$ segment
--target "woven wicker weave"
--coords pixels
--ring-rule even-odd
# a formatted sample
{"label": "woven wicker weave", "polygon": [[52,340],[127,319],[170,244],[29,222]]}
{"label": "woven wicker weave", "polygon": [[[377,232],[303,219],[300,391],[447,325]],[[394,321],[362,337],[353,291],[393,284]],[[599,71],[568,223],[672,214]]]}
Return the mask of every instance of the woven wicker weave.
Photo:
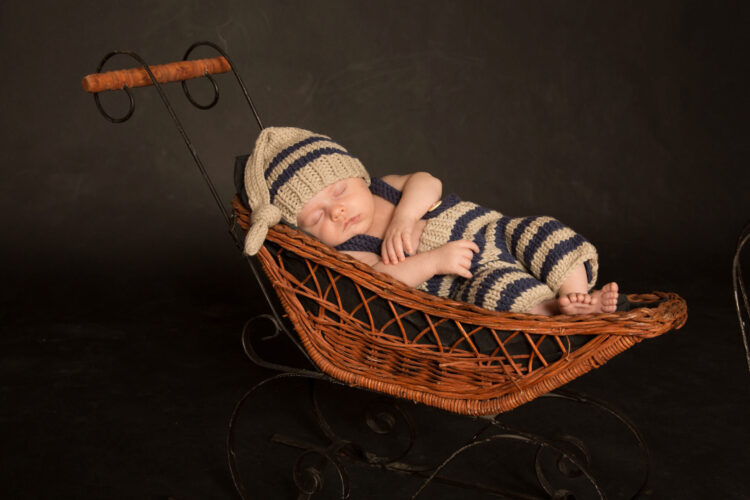
{"label": "woven wicker weave", "polygon": [[[460,414],[477,415],[493,414],[510,410],[560,386],[600,365],[643,339],[654,337],[683,326],[688,315],[685,301],[676,294],[659,292],[628,296],[629,301],[659,304],[617,313],[549,317],[485,310],[469,304],[441,298],[418,291],[287,226],[277,225],[268,232],[267,241],[258,256],[307,352],[322,371],[349,384],[412,400]],[[246,231],[250,214],[236,196],[232,204],[239,223]]]}

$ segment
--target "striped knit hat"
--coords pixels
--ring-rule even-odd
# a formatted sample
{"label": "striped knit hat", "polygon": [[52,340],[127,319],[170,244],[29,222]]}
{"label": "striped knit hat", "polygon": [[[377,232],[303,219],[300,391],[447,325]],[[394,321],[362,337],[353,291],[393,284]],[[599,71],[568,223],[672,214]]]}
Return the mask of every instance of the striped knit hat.
{"label": "striped knit hat", "polygon": [[248,158],[245,169],[245,187],[252,212],[251,225],[246,236],[244,252],[249,255],[256,254],[265,239],[268,228],[283,220],[287,224],[296,225],[298,214],[306,202],[327,186],[340,180],[352,177],[362,177],[369,186],[370,178],[361,162],[328,137],[300,129],[287,127],[270,127],[262,130],[257,140],[252,155]]}

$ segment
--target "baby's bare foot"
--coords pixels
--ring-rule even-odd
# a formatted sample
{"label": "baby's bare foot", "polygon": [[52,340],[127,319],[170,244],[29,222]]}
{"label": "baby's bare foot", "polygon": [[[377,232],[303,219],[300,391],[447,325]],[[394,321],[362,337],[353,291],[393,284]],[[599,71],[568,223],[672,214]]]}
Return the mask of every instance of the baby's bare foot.
{"label": "baby's bare foot", "polygon": [[594,293],[599,293],[599,300],[601,307],[601,312],[606,313],[616,312],[619,293],[618,292],[618,286],[616,282],[611,282],[602,287],[600,291]]}
{"label": "baby's bare foot", "polygon": [[593,295],[586,293],[571,293],[560,297],[559,296],[558,303],[562,314],[572,315],[579,314],[585,314],[595,312],[599,312],[594,310],[598,304]]}
{"label": "baby's bare foot", "polygon": [[610,313],[615,311],[617,307],[618,289],[618,285],[614,282],[606,284],[601,290],[596,290],[590,294],[586,293],[572,293],[559,297],[558,303],[561,313],[571,315],[580,314],[603,313]]}

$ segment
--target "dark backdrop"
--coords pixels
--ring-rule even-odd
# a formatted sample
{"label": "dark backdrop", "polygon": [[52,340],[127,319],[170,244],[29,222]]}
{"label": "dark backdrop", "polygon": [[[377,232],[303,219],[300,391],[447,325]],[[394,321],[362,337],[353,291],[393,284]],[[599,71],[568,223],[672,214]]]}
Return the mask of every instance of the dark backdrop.
{"label": "dark backdrop", "polygon": [[[0,215],[4,231],[2,300],[18,306],[49,302],[108,308],[173,294],[204,301],[207,290],[233,292],[233,276],[244,271],[208,192],[153,88],[135,90],[136,113],[128,123],[114,126],[103,119],[79,83],[110,49],[133,49],[153,64],[180,59],[192,40],[210,39],[227,49],[244,78],[266,125],[295,125],[329,134],[359,156],[374,175],[427,170],[442,179],[447,190],[512,215],[552,214],[577,229],[599,246],[603,279],[620,279],[625,290],[674,289],[689,293],[710,289],[728,299],[728,266],[736,235],[750,212],[746,164],[748,100],[743,69],[747,53],[746,9],[738,3],[652,2],[626,6],[587,2],[203,2],[131,2],[7,3],[2,6],[2,59],[6,74],[2,81]],[[169,90],[225,200],[231,199],[231,158],[252,148],[257,129],[230,77],[223,77],[220,105],[206,113],[187,106],[178,85]],[[125,97],[116,93],[103,100],[114,113],[124,110]],[[110,62],[111,69],[132,65],[126,58]]]}
{"label": "dark backdrop", "polygon": [[[687,298],[693,311],[710,302],[731,307],[730,263],[737,234],[750,215],[748,155],[748,10],[743,2],[504,2],[226,1],[200,2],[131,0],[126,2],[3,2],[0,8],[1,86],[0,139],[1,315],[4,325],[76,318],[127,318],[134,314],[219,304],[242,308],[258,293],[195,166],[153,89],[135,89],[136,114],[122,126],[105,122],[79,84],[109,50],[130,48],[154,64],[181,59],[191,41],[212,40],[227,49],[247,84],[265,125],[293,125],[329,134],[359,157],[374,175],[427,170],[442,179],[446,190],[512,215],[552,214],[587,236],[599,248],[602,280],[618,280],[625,291],[675,290]],[[227,204],[234,193],[231,170],[234,156],[251,150],[258,130],[230,76],[220,76],[221,98],[217,108],[205,113],[188,106],[177,85],[168,90]],[[103,100],[113,114],[124,110],[124,96],[112,93]],[[739,338],[732,358],[710,362],[743,368]],[[108,70],[133,65],[127,58],[114,59]],[[199,81],[192,88],[205,97],[206,83]]]}

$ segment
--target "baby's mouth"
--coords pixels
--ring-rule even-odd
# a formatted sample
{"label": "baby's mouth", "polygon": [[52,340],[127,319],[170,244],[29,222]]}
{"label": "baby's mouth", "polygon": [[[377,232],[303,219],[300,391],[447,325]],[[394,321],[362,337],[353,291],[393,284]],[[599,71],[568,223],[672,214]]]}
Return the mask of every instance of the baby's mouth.
{"label": "baby's mouth", "polygon": [[360,215],[357,215],[353,217],[346,221],[344,229],[346,229],[351,225],[356,223],[359,222],[360,218]]}

